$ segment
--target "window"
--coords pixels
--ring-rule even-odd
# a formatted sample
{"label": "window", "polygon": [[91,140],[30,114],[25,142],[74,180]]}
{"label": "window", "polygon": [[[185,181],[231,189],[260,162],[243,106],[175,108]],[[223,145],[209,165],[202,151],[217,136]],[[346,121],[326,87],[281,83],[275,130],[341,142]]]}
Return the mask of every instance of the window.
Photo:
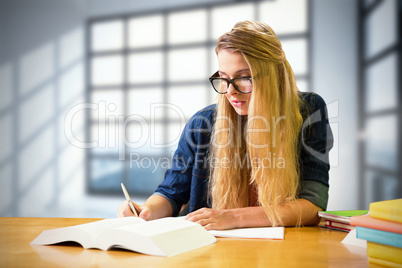
{"label": "window", "polygon": [[218,68],[216,57],[214,50],[218,37],[232,28],[235,23],[241,20],[262,20],[272,25],[281,40],[288,59],[295,72],[300,90],[308,90],[310,72],[309,67],[309,51],[308,0],[276,1],[249,1],[245,3],[211,4],[180,10],[161,10],[144,14],[126,14],[110,18],[93,18],[87,22],[88,39],[87,54],[87,64],[89,77],[87,87],[87,99],[98,108],[88,111],[87,141],[97,141],[97,147],[89,150],[87,154],[88,165],[87,175],[89,191],[99,193],[120,193],[120,182],[124,182],[128,190],[139,195],[150,195],[163,179],[164,172],[170,167],[172,157],[184,125],[196,111],[215,102],[216,93],[211,88],[208,79]]}
{"label": "window", "polygon": [[385,1],[381,0],[360,2],[359,12],[360,28],[360,72],[361,76],[360,87],[359,125],[362,136],[359,146],[360,158],[360,183],[362,190],[360,197],[360,206],[363,207],[372,202],[400,197],[402,193],[402,184],[400,180],[402,173],[400,162],[402,150],[400,137],[402,130],[401,124],[402,116],[400,107],[402,90],[400,76],[401,52],[399,35],[401,10],[396,0]]}

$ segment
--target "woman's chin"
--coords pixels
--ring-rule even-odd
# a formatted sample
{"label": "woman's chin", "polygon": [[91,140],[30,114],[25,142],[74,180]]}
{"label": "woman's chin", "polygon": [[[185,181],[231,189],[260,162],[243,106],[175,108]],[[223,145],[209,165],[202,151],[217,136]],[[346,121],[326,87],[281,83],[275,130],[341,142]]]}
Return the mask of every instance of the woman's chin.
{"label": "woman's chin", "polygon": [[240,115],[246,115],[248,114],[248,110],[243,108],[244,107],[233,107],[237,114]]}

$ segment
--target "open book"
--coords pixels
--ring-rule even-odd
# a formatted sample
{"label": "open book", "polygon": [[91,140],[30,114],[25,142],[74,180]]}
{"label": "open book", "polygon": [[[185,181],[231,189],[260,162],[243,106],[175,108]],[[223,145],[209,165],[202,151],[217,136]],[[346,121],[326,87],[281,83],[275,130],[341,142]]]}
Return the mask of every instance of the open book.
{"label": "open book", "polygon": [[33,245],[47,245],[70,241],[76,242],[80,244],[85,248],[96,248],[104,250],[111,248],[121,248],[145,254],[161,256],[172,256],[205,246],[216,242],[216,238],[205,230],[201,225],[178,218],[164,218],[152,221],[148,221],[135,217],[126,217],[122,218],[107,219],[85,224],[55,229],[45,230],[30,243]]}

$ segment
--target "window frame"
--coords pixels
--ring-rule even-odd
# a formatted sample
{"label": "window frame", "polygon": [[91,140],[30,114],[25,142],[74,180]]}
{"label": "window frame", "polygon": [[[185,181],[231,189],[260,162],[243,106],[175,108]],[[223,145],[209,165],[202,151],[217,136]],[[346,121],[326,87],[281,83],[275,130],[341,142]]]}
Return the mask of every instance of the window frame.
{"label": "window frame", "polygon": [[[208,95],[206,99],[211,100],[216,93],[211,87],[208,77],[217,70],[211,70],[211,58],[208,54],[211,48],[215,47],[216,41],[212,36],[212,20],[211,15],[214,8],[225,7],[229,7],[244,4],[252,4],[254,9],[254,19],[258,21],[259,17],[259,4],[267,1],[253,0],[245,2],[214,3],[194,5],[189,7],[180,7],[157,9],[144,12],[133,12],[108,16],[96,17],[88,19],[86,23],[86,52],[85,59],[87,76],[86,74],[85,98],[86,102],[91,102],[91,94],[94,90],[99,91],[114,88],[121,88],[123,98],[122,102],[124,107],[123,110],[124,116],[128,115],[129,111],[128,107],[129,95],[130,90],[135,90],[136,87],[143,88],[161,87],[163,92],[163,101],[168,104],[169,88],[176,86],[205,86],[210,89],[205,93]],[[207,67],[205,79],[195,81],[179,81],[173,82],[167,80],[168,58],[168,52],[176,49],[195,48],[203,48],[207,49],[206,69]],[[206,22],[207,34],[207,40],[182,44],[168,44],[168,29],[169,15],[178,12],[195,11],[201,9],[206,10],[207,16]],[[163,68],[163,80],[159,83],[129,83],[128,62],[131,54],[145,52],[153,52],[156,51],[161,51],[164,57]],[[155,15],[159,14],[163,16],[163,41],[162,45],[145,48],[129,48],[129,35],[128,24],[131,19]],[[91,75],[92,69],[91,64],[91,60],[96,57],[109,55],[122,55],[123,59],[123,83],[119,86],[91,86]],[[93,24],[115,20],[123,20],[123,48],[118,50],[100,51],[97,52],[91,51],[91,28]],[[305,74],[300,75],[296,74],[296,80],[302,79],[307,85],[307,91],[311,84],[311,48],[312,44],[311,39],[311,0],[306,0],[306,31],[300,32],[282,34],[278,34],[280,41],[291,40],[297,40],[301,39],[306,40],[307,46],[307,69]],[[88,148],[85,153],[86,168],[85,169],[86,189],[89,194],[121,194],[120,190],[113,189],[109,190],[97,190],[91,187],[91,164],[94,159],[109,159],[119,157],[114,153],[98,155],[94,154]],[[124,161],[123,176],[122,181],[129,190],[130,184],[129,149],[124,152],[125,160],[120,160],[116,159],[116,161]],[[87,142],[91,141],[91,127],[95,122],[91,120],[89,110],[85,115],[85,139]],[[166,130],[170,124],[178,124],[177,120],[171,120],[165,112],[164,117],[152,122],[163,124]],[[171,157],[166,149],[161,157]],[[148,195],[151,193],[136,193],[139,194]],[[160,177],[160,182],[164,179]]]}
{"label": "window frame", "polygon": [[[358,123],[359,133],[365,134],[370,121],[389,116],[394,116],[398,125],[396,127],[396,138],[397,146],[396,150],[397,158],[396,163],[401,163],[402,159],[402,108],[402,70],[401,66],[402,62],[401,35],[398,35],[402,28],[402,9],[398,6],[399,0],[395,1],[397,38],[396,43],[389,45],[371,56],[367,56],[366,45],[366,39],[369,34],[369,29],[366,29],[366,23],[370,16],[380,8],[381,4],[384,4],[385,0],[375,0],[370,3],[366,4],[364,0],[359,0],[358,5],[358,46],[359,84]],[[395,179],[396,187],[395,195],[402,196],[402,165],[398,164],[395,170],[368,163],[367,150],[367,141],[364,134],[358,143],[359,167],[359,177],[358,182],[361,187],[358,197],[359,207],[363,208],[367,208],[370,202],[379,201],[385,198],[382,191],[384,190],[383,183],[391,178]],[[381,63],[385,59],[392,54],[396,54],[397,61],[396,80],[396,91],[397,96],[396,107],[386,107],[372,111],[368,111],[367,103],[368,93],[368,86],[366,82],[367,74],[371,67]],[[366,174],[373,174],[372,178],[374,178],[370,186],[370,177]]]}

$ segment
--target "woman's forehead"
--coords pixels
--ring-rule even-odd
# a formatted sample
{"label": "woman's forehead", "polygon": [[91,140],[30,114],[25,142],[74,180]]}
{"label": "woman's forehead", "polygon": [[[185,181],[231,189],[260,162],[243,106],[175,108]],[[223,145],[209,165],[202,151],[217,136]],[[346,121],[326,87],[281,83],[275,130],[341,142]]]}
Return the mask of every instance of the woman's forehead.
{"label": "woman's forehead", "polygon": [[218,53],[218,58],[219,70],[220,72],[231,73],[236,73],[240,71],[249,71],[249,67],[246,61],[243,56],[240,52],[231,52],[223,50]]}

